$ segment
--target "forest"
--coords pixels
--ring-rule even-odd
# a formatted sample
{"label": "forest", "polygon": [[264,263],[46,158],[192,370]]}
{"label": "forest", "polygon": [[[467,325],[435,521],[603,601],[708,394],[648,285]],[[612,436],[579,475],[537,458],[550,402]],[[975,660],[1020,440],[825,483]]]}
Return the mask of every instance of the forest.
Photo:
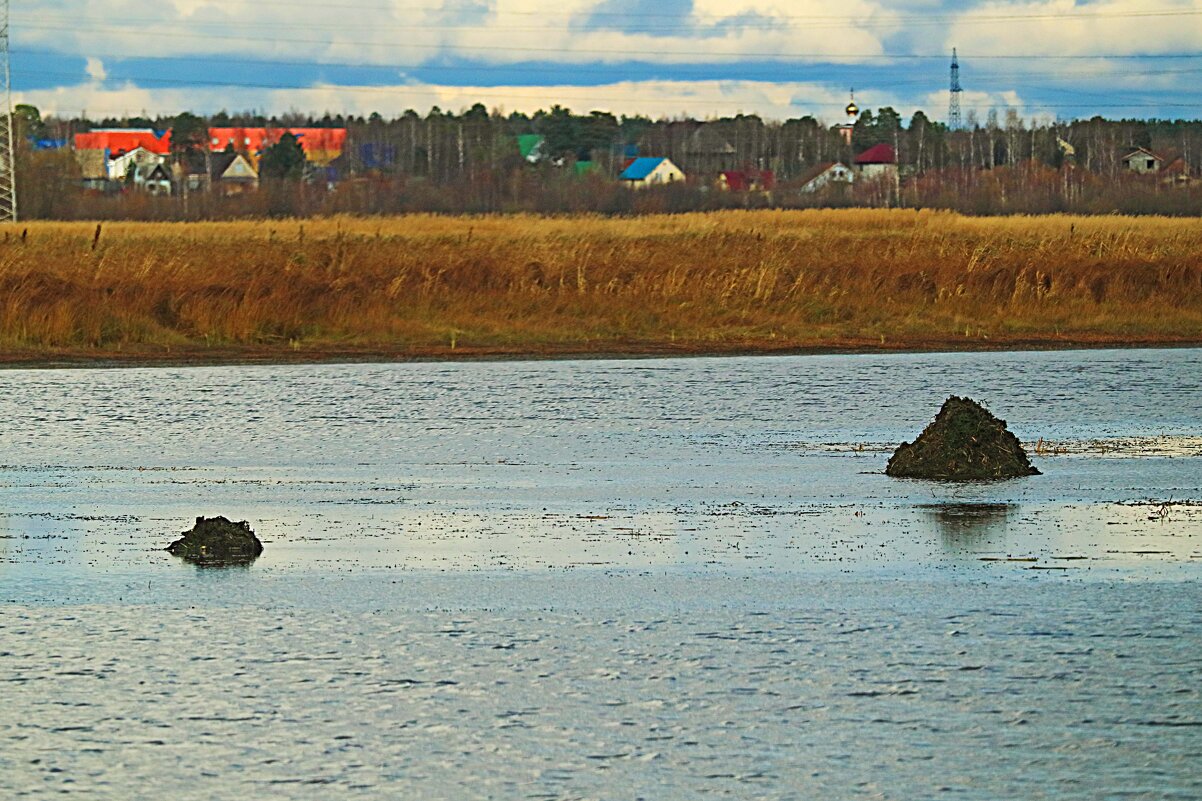
{"label": "forest", "polygon": [[[956,131],[918,110],[907,119],[890,107],[860,112],[848,137],[842,127],[810,116],[774,122],[751,114],[704,120],[619,116],[606,112],[576,113],[557,105],[533,114],[502,113],[478,104],[458,113],[432,108],[426,115],[410,110],[396,118],[292,115],[270,117],[249,113],[93,120],[44,117],[29,105],[17,109],[19,204],[24,218],[181,220],[357,214],[436,213],[592,213],[620,215],[746,208],[891,207],[944,209],[979,215],[1053,213],[1198,215],[1202,209],[1202,187],[1195,164],[1202,155],[1202,120],[1026,120],[1013,110],[969,117]],[[331,164],[275,177],[264,175],[257,192],[228,197],[213,193],[151,197],[134,191],[85,192],[70,144],[75,134],[98,128],[124,127],[169,130],[199,123],[212,126],[333,127],[348,129],[346,150]],[[837,162],[853,165],[856,155],[879,143],[894,147],[898,169],[888,177],[805,191],[805,181],[822,165]],[[668,157],[688,176],[682,184],[635,192],[615,179],[633,156]],[[774,179],[771,191],[730,192],[716,189],[718,174],[730,170],[770,171]],[[1137,147],[1156,153],[1167,168],[1151,175],[1132,174],[1121,161]],[[519,142],[530,135],[540,138],[538,153],[524,155]]]}

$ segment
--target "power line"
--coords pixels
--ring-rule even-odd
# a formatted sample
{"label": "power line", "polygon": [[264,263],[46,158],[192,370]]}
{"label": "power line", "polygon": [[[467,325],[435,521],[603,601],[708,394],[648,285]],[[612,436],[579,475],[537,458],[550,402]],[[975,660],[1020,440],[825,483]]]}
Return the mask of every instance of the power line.
{"label": "power line", "polygon": [[[715,61],[733,58],[790,61],[862,61],[943,60],[947,54],[886,53],[794,53],[773,55],[761,53],[722,52],[711,49],[702,51],[680,50],[663,50],[656,55],[674,57],[705,57]],[[423,50],[444,50],[478,52],[581,54],[607,56],[648,56],[646,49],[627,50],[610,48],[599,49],[572,47],[532,47],[505,45],[464,45],[456,43],[407,42],[402,47]],[[1202,52],[1187,53],[1115,54],[1008,54],[974,55],[973,60],[1080,60],[1181,59],[1202,57]],[[208,42],[241,42],[264,43],[263,37],[230,35],[213,36],[178,32],[161,32],[133,29],[142,37],[201,40]],[[378,41],[374,42],[324,39],[300,39],[271,36],[270,43],[311,44],[327,46],[390,47],[395,49],[397,45]],[[78,27],[35,24],[26,24],[24,29],[78,32]],[[120,26],[89,26],[89,32],[131,33],[131,29]]]}
{"label": "power line", "polygon": [[[146,84],[198,88],[236,88],[307,92],[334,92],[359,94],[396,95],[405,93],[428,94],[448,90],[470,90],[473,97],[514,100],[546,99],[544,87],[532,87],[529,93],[514,92],[510,86],[503,92],[491,91],[487,88],[450,86],[437,84],[426,84],[391,86],[342,86],[334,85],[300,86],[290,84],[251,82],[227,82],[130,76],[130,80]],[[1064,109],[1076,108],[1091,109],[1116,108],[1197,108],[1199,103],[1193,102],[1092,103],[1078,104],[1024,102],[1017,104],[998,102],[979,108]],[[690,105],[738,107],[747,105],[749,99],[707,100],[681,94],[677,97],[656,97],[658,103],[679,102]],[[630,103],[638,98],[589,95],[570,99],[583,102],[615,102]],[[28,73],[48,77],[71,77],[75,74],[54,71],[32,71]],[[830,96],[824,94],[803,98],[812,102],[830,103]],[[588,89],[594,87],[556,87],[568,89]],[[804,99],[793,96],[790,100]]]}
{"label": "power line", "polygon": [[[898,15],[886,20],[857,19],[851,14],[773,14],[770,19],[778,25],[781,20],[805,22],[835,22],[872,27],[892,22],[905,23],[937,23],[975,21],[987,23],[1020,20],[1080,20],[1198,16],[1202,14],[1200,9],[1163,8],[1128,11],[1099,11],[1047,12],[1023,14],[931,15]],[[581,11],[496,9],[484,9],[462,9],[468,12],[480,10],[482,16],[498,18],[510,16],[521,17],[582,19],[609,18],[636,22],[647,19],[661,19],[669,21],[675,29],[690,20],[713,20],[721,22],[734,20],[736,15],[683,13]],[[316,3],[292,2],[288,0],[254,0],[254,7],[282,7],[294,12],[304,9],[403,12],[407,15],[426,13],[447,15],[448,9],[444,6],[409,6],[400,10],[394,5],[377,5],[325,2]],[[208,5],[217,5],[224,2],[236,7],[239,13],[245,12],[246,0],[208,0]],[[52,10],[42,9],[41,14]]]}
{"label": "power line", "polygon": [[[486,69],[489,74],[506,73],[530,74],[531,68],[522,64],[482,65],[478,64],[455,65],[419,63],[365,65],[342,61],[287,60],[273,58],[242,58],[220,55],[221,65],[241,65],[259,67],[351,68],[357,71],[368,70],[395,72],[402,70],[429,72],[464,72],[477,73]],[[780,76],[782,67],[750,68],[738,63],[717,65],[691,64],[669,65],[647,65],[656,68],[669,67],[675,73],[705,75],[722,68],[735,68],[740,76]],[[1075,76],[1107,78],[1112,76],[1099,75],[1097,70],[1058,70],[1052,71],[989,72],[986,77],[995,80],[1013,79],[1018,80],[1030,77],[1071,77]],[[144,62],[173,62],[193,66],[205,56],[150,56],[117,52],[90,51],[89,57]],[[614,78],[614,69],[565,64],[556,66],[556,75],[601,75]],[[1202,67],[1137,70],[1124,69],[1120,77],[1157,76],[1176,74],[1194,74],[1202,72]],[[873,87],[886,87],[930,84],[932,79],[924,77],[873,82]],[[17,48],[11,51],[14,56],[46,56],[47,51]],[[78,77],[78,73],[58,72],[65,77]],[[716,77],[712,80],[738,80],[743,78]],[[205,60],[204,67],[208,70],[214,68],[212,62]],[[658,80],[676,80],[672,78],[654,78]]]}
{"label": "power line", "polygon": [[[855,20],[845,17],[808,17],[787,15],[755,20],[741,20],[730,27],[736,30],[780,30],[782,21],[804,23],[807,30],[824,29],[876,30],[909,27],[946,27],[952,24],[997,26],[1004,23],[1093,21],[1103,19],[1159,18],[1166,19],[1202,16],[1202,10],[1100,12],[1080,14],[997,15],[896,17],[874,20]],[[563,25],[505,25],[492,20],[478,23],[391,23],[379,20],[356,24],[340,18],[337,24],[339,30],[456,31],[538,32],[566,30]],[[124,17],[127,21],[136,25],[180,25],[192,28],[227,28],[231,20],[214,20]],[[329,30],[330,22],[307,23],[294,20],[240,20],[236,24],[241,28],[258,28],[306,30]],[[639,24],[622,30],[602,27],[595,32],[621,32],[630,35],[653,32],[691,32],[678,16],[657,25]],[[42,13],[28,18],[27,27],[55,21],[78,29],[80,23],[107,23],[112,17],[58,16]],[[716,18],[718,22],[705,26],[711,30],[722,30],[732,18]],[[622,15],[624,21],[637,20],[638,16]],[[663,15],[642,15],[646,18],[655,19]]]}

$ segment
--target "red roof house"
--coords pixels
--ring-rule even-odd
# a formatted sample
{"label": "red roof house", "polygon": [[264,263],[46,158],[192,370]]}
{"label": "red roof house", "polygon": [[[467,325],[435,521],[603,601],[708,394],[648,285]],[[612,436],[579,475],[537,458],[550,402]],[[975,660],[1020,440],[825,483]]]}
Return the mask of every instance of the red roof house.
{"label": "red roof house", "polygon": [[871,180],[881,179],[890,180],[896,180],[898,176],[898,167],[895,149],[890,145],[882,143],[874,146],[863,152],[854,159],[853,166],[859,177]]}
{"label": "red roof house", "polygon": [[890,145],[882,143],[874,146],[863,152],[853,160],[856,165],[873,165],[896,164],[897,161],[895,149]]}
{"label": "red roof house", "polygon": [[746,170],[733,170],[720,172],[718,181],[719,187],[728,191],[744,192],[749,191],[771,191],[775,186],[775,173],[769,170],[744,169]]}

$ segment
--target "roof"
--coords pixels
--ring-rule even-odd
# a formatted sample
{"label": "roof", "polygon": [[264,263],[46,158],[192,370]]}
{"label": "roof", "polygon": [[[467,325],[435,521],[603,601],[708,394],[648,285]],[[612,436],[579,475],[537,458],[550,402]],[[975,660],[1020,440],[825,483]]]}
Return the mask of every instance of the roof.
{"label": "roof", "polygon": [[220,179],[225,172],[230,166],[239,156],[237,153],[217,153],[209,157],[209,161],[210,175],[215,179]]}
{"label": "roof", "polygon": [[1143,147],[1138,147],[1128,153],[1122,157],[1121,161],[1127,161],[1135,157],[1143,155],[1159,161],[1164,161],[1165,159],[1161,156]]}
{"label": "roof", "polygon": [[541,154],[539,151],[545,140],[543,136],[536,134],[523,134],[516,137],[521,157],[525,159],[537,159]]}
{"label": "roof", "polygon": [[275,128],[253,127],[215,127],[208,130],[210,149],[214,151],[221,151],[231,144],[235,150],[256,154],[277,143],[285,133],[290,133],[297,137],[300,145],[307,155],[320,151],[334,153],[341,153],[347,137],[347,128]]}
{"label": "roof", "polygon": [[624,169],[619,178],[623,180],[644,180],[666,159],[661,157],[640,157],[635,159]]}
{"label": "roof", "polygon": [[131,159],[135,160],[144,159],[163,160],[164,156],[141,146],[139,146],[119,154],[113,153],[108,154],[113,160],[124,159],[128,160]]}
{"label": "roof", "polygon": [[1188,175],[1191,170],[1189,165],[1182,156],[1177,155],[1172,157],[1166,157],[1166,162],[1160,172],[1167,174],[1173,174]]}
{"label": "roof", "polygon": [[834,168],[840,166],[847,167],[841,162],[825,162],[816,165],[806,172],[802,174],[799,180],[799,186],[803,187]]}
{"label": "roof", "polygon": [[143,180],[170,180],[170,176],[165,165],[160,162],[140,165],[135,168],[135,172]]}
{"label": "roof", "polygon": [[[236,153],[218,153],[210,156],[211,172],[211,177],[215,180],[256,180],[258,175],[254,173],[254,168],[243,155]],[[248,173],[243,175],[228,175],[236,161],[243,165],[241,171]]]}
{"label": "roof", "polygon": [[733,191],[750,191],[754,189],[769,190],[773,189],[775,185],[775,173],[770,170],[745,169],[739,170],[723,171],[721,175],[729,189]]}
{"label": "roof", "polygon": [[890,145],[882,143],[874,146],[865,151],[855,158],[854,163],[859,165],[880,164],[897,164],[896,154],[894,148]]}
{"label": "roof", "polygon": [[714,154],[731,155],[736,153],[736,149],[713,127],[703,124],[691,134],[686,143],[686,152],[700,155],[705,154],[716,155]]}
{"label": "roof", "polygon": [[107,150],[111,156],[117,156],[141,147],[158,155],[167,155],[170,151],[170,132],[159,134],[151,129],[99,129],[88,132],[76,134],[74,138],[74,149],[78,151],[89,150]]}

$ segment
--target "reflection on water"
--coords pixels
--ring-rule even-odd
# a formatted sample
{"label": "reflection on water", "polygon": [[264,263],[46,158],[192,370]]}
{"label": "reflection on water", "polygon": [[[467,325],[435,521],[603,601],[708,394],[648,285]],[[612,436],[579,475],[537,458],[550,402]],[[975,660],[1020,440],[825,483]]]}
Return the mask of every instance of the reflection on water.
{"label": "reflection on water", "polygon": [[1018,505],[1010,503],[942,503],[931,505],[920,505],[920,509],[927,513],[936,523],[945,542],[961,545],[973,543],[993,534],[1004,534],[1007,521],[1011,516],[1017,513]]}
{"label": "reflection on water", "polygon": [[258,557],[249,555],[235,558],[222,558],[183,556],[177,557],[181,562],[199,570],[238,571],[247,571],[254,563]]}

